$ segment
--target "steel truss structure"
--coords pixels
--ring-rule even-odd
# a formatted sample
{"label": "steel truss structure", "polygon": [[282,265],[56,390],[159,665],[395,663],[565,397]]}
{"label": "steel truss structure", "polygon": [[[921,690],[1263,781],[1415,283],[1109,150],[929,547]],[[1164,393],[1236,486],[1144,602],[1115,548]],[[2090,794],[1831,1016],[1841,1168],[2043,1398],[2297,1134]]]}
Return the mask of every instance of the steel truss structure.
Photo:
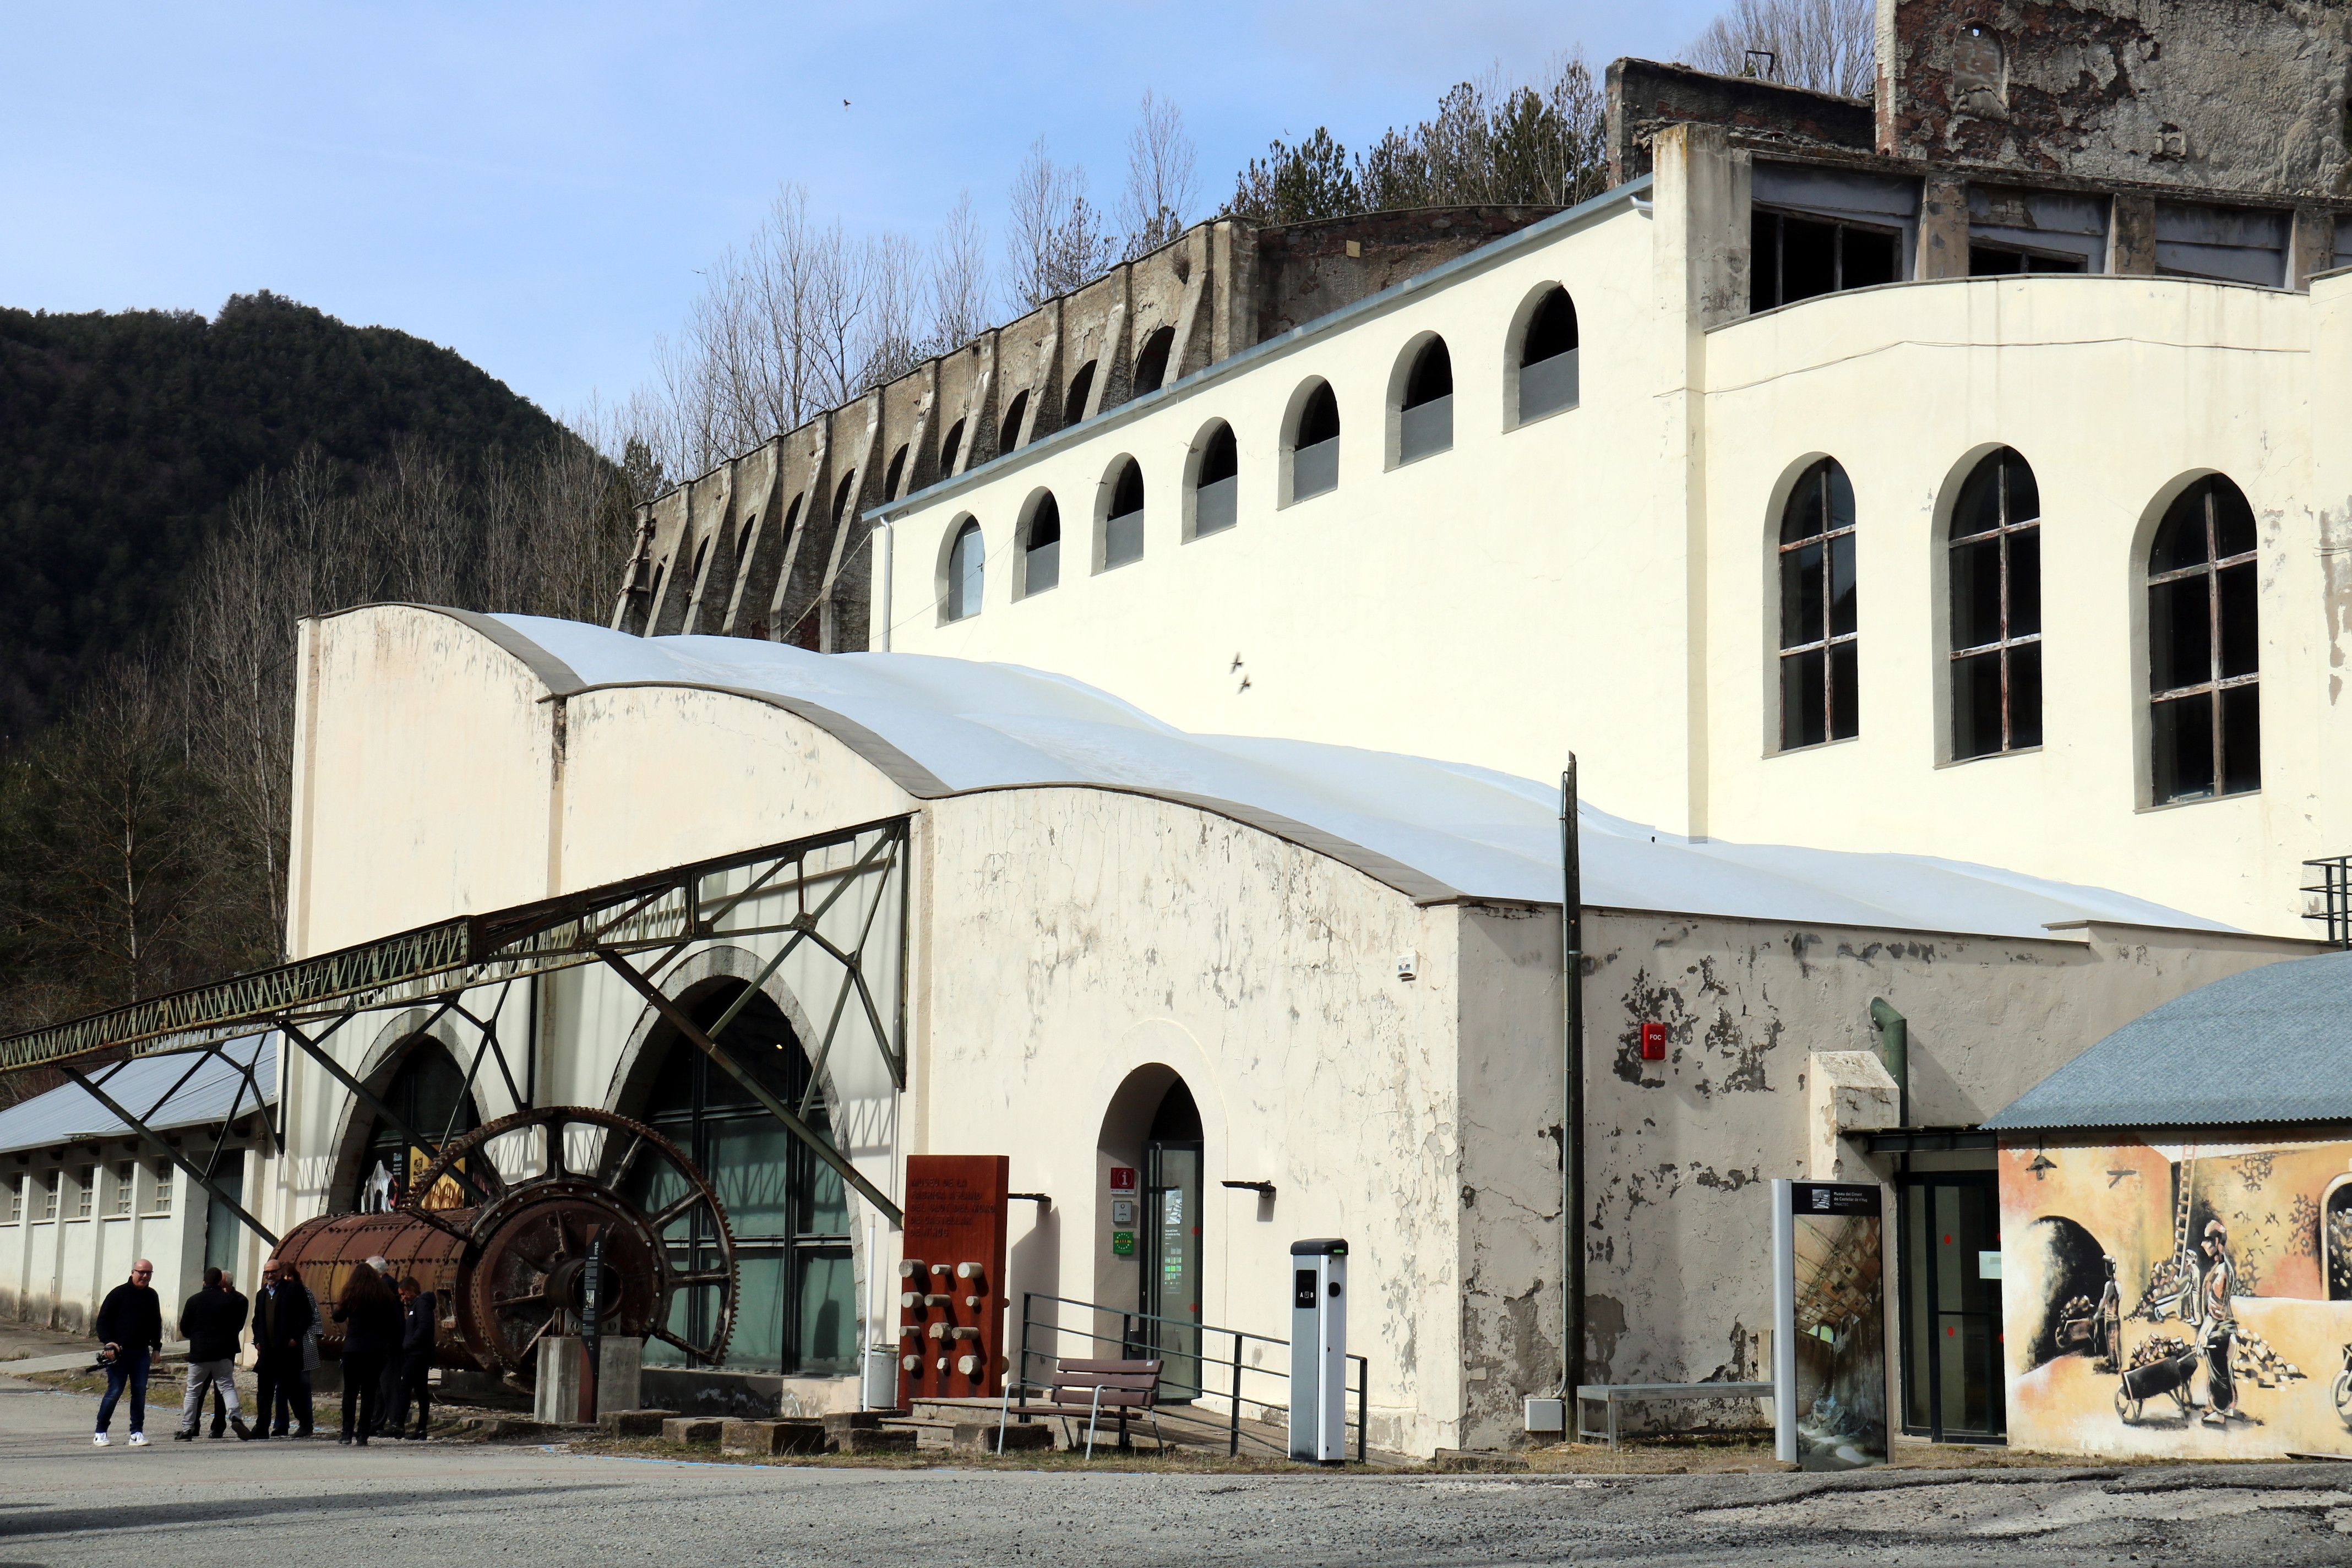
{"label": "steel truss structure", "polygon": [[[215,1180],[219,1158],[249,1088],[257,1109],[264,1102],[251,1067],[224,1053],[228,1041],[269,1029],[320,1067],[385,1129],[436,1162],[452,1131],[413,1129],[336,1059],[327,1045],[353,1018],[404,1006],[433,1007],[419,1034],[453,1016],[471,1026],[478,1039],[465,1080],[469,1093],[486,1065],[494,1066],[515,1106],[531,1109],[536,1092],[528,1048],[520,1080],[498,1034],[507,990],[514,982],[587,964],[603,964],[640,994],[670,1027],[702,1051],[897,1227],[904,1215],[810,1120],[824,1067],[847,1020],[871,1037],[896,1089],[905,1089],[906,1021],[903,973],[909,912],[907,868],[909,820],[887,818],[483,914],[452,920],[0,1039],[0,1073],[55,1067],[178,1166],[272,1247],[278,1239]],[[797,1106],[787,1105],[717,1043],[740,1010],[788,959],[804,948],[836,966],[844,977],[813,1057],[808,1088]],[[660,990],[660,976],[704,942],[782,938],[757,976],[707,1030]],[[149,1124],[205,1060],[217,1057],[236,1066],[244,1079],[206,1161],[199,1166]],[[184,1053],[197,1057],[169,1093],[142,1113],[108,1095],[105,1084],[123,1062],[143,1056]],[[877,995],[868,958],[878,937],[898,955],[888,995]],[[855,941],[828,936],[819,925],[854,894]],[[263,1118],[272,1151],[283,1152],[285,1097],[282,1079],[278,1119]],[[499,1004],[479,1014],[464,1005],[469,992],[499,985]],[[481,1202],[491,1194],[455,1165],[448,1173]]]}

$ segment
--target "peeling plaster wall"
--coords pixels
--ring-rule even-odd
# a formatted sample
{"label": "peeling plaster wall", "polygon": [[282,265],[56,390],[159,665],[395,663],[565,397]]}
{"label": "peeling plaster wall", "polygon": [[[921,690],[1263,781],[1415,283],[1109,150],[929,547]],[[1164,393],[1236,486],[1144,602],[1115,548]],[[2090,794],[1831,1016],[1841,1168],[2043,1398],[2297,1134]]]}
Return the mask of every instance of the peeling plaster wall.
{"label": "peeling plaster wall", "polygon": [[[1758,1377],[1758,1332],[1770,1322],[1768,1180],[1809,1175],[1809,1093],[1815,1053],[1875,1051],[1868,1004],[1883,996],[1909,1019],[1913,1125],[1972,1124],[2127,1019],[2207,982],[2310,948],[2252,937],[2194,942],[2133,930],[2094,928],[2076,938],[2021,942],[1591,910],[1587,919],[1587,1382],[1734,1380]],[[1523,1394],[1548,1392],[1559,1374],[1558,921],[1554,913],[1480,910],[1465,918],[1462,943],[1463,1031],[1463,1348],[1467,1443],[1516,1441]],[[1668,1421],[1753,1425],[1754,1405],[1673,1405],[1658,1413]],[[1640,1024],[1667,1025],[1667,1059],[1640,1060]],[[1845,1141],[1848,1180],[1892,1173]]]}

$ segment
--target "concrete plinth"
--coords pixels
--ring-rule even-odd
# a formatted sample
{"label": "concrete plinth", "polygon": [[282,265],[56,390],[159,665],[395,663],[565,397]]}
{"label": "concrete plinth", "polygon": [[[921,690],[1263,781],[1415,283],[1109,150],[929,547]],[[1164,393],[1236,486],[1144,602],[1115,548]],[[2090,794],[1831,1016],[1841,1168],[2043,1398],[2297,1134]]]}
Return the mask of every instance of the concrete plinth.
{"label": "concrete plinth", "polygon": [[589,1383],[584,1342],[575,1336],[545,1336],[539,1342],[538,1373],[534,1391],[534,1415],[538,1420],[568,1423],[593,1423],[598,1409],[634,1410],[642,1406],[642,1339],[609,1336],[599,1342],[598,1376],[593,1388]]}
{"label": "concrete plinth", "polygon": [[751,1420],[733,1419],[724,1421],[719,1442],[723,1453],[758,1456],[823,1453],[827,1436],[821,1422],[811,1420]]}
{"label": "concrete plinth", "polygon": [[661,1425],[659,1434],[666,1441],[684,1445],[717,1444],[720,1441],[725,1423],[722,1419],[707,1417],[667,1418]]}
{"label": "concrete plinth", "polygon": [[913,1453],[918,1446],[917,1432],[908,1428],[873,1428],[858,1427],[842,1431],[829,1441],[831,1451],[846,1454]]}
{"label": "concrete plinth", "polygon": [[599,1429],[610,1436],[623,1437],[651,1437],[667,1436],[667,1428],[677,1416],[677,1412],[658,1410],[620,1409],[601,1411],[598,1419]]}
{"label": "concrete plinth", "polygon": [[[1007,1424],[1003,1429],[1003,1452],[1051,1450],[1055,1446],[1054,1427],[1045,1423]],[[995,1423],[957,1423],[952,1429],[951,1445],[957,1449],[992,1453],[998,1451],[999,1427]]]}

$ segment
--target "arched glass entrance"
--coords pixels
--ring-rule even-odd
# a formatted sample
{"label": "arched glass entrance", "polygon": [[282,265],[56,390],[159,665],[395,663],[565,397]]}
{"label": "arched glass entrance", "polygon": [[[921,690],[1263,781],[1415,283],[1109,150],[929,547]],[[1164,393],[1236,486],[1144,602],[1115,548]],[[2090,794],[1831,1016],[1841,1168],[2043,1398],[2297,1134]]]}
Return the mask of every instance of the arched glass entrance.
{"label": "arched glass entrance", "polygon": [[[387,1109],[415,1133],[439,1146],[480,1126],[480,1118],[460,1067],[439,1039],[425,1035],[405,1042],[391,1081],[377,1094]],[[379,1213],[404,1200],[412,1177],[422,1171],[431,1156],[406,1145],[399,1133],[370,1120],[347,1197],[351,1210]],[[433,1209],[463,1206],[467,1201],[457,1182],[445,1176],[423,1205]]]}
{"label": "arched glass entrance", "polygon": [[[856,1322],[847,1205],[843,1183],[726,1072],[692,1044],[664,1029],[647,1044],[658,1059],[634,1114],[680,1145],[716,1187],[735,1237],[740,1274],[739,1308],[725,1362],[730,1369],[822,1375],[855,1371]],[[770,998],[757,994],[728,1026],[721,1044],[785,1104],[799,1107],[811,1081],[809,1061],[788,1020]],[[714,1266],[719,1253],[705,1206],[673,1225],[668,1234],[677,1265],[692,1270]],[[742,991],[741,983],[727,980],[692,998],[686,1010],[706,1031]],[[639,1176],[635,1201],[656,1212],[679,1194],[666,1166]],[[697,1339],[709,1327],[684,1316],[711,1309],[710,1291],[682,1292],[672,1328],[685,1338]],[[679,1364],[680,1353],[662,1341],[646,1342],[648,1364]],[[830,1136],[829,1108],[819,1094],[803,1113],[819,1132]]]}
{"label": "arched glass entrance", "polygon": [[1150,1128],[1144,1151],[1145,1249],[1140,1301],[1150,1352],[1163,1359],[1162,1396],[1192,1399],[1201,1392],[1202,1205],[1202,1130],[1197,1106],[1181,1078],[1166,1090]]}

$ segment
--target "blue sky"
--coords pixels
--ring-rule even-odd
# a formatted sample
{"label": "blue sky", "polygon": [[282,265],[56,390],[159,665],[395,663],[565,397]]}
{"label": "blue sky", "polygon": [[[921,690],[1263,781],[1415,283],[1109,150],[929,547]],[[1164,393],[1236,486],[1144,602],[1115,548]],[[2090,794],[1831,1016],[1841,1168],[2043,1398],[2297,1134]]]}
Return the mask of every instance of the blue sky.
{"label": "blue sky", "polygon": [[1532,69],[1559,48],[1580,45],[1597,70],[1616,54],[1675,55],[1717,9],[1711,0],[1460,0],[1264,5],[1109,0],[1092,5],[721,4],[47,5],[0,0],[8,68],[0,117],[0,304],[57,310],[163,307],[214,311],[229,294],[269,288],[358,323],[391,324],[455,348],[553,412],[622,398],[645,377],[655,336],[676,328],[709,259],[754,228],[779,184],[795,180],[854,229],[898,228],[923,238],[964,189],[995,236],[1005,188],[1028,145],[1042,132],[1055,158],[1087,165],[1097,199],[1115,205],[1137,101],[1147,87],[1180,103],[1197,143],[1204,197],[1213,205],[1250,153],[1326,123],[1351,147],[1426,112],[1447,85],[1498,61]]}

